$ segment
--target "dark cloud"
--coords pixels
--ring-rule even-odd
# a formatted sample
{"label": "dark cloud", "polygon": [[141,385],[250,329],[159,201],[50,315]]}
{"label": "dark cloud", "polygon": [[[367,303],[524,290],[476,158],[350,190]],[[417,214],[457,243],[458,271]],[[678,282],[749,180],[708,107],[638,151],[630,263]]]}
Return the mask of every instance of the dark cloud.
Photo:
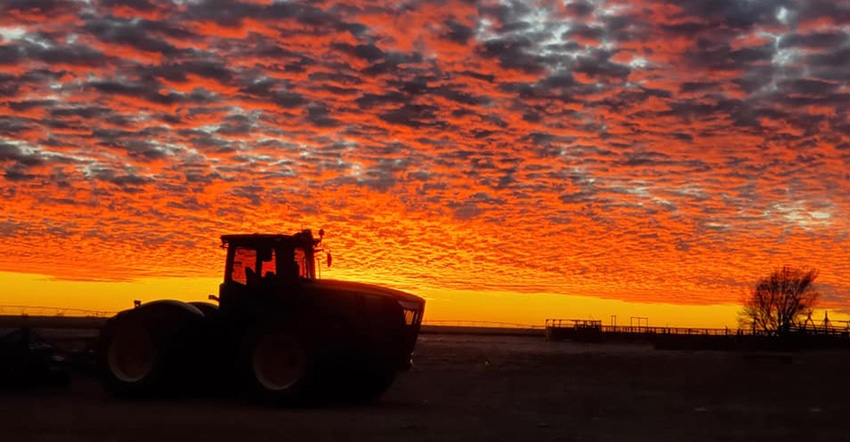
{"label": "dark cloud", "polygon": [[10,117],[0,117],[0,135],[2,135],[13,139],[23,132],[31,131],[37,127],[36,123],[30,121],[26,119]]}
{"label": "dark cloud", "polygon": [[381,107],[385,105],[402,104],[408,101],[409,99],[405,94],[398,92],[389,92],[385,94],[364,94],[355,100],[355,102],[360,108],[369,109],[376,106]]}
{"label": "dark cloud", "polygon": [[88,46],[78,45],[69,45],[51,41],[46,41],[41,44],[29,42],[20,42],[10,45],[0,47],[6,50],[0,50],[0,64],[6,57],[3,52],[9,51],[15,54],[11,59],[7,59],[9,63],[24,59],[35,60],[52,65],[69,65],[93,68],[105,66],[107,61],[106,55]]}
{"label": "dark cloud", "polygon": [[24,54],[20,47],[13,45],[8,44],[6,45],[0,45],[0,65],[10,65],[14,64],[22,60]]}
{"label": "dark cloud", "polygon": [[369,62],[375,62],[384,58],[386,54],[379,48],[373,44],[352,45],[343,43],[337,43],[332,45],[332,49],[340,51],[346,54],[351,55]]}
{"label": "dark cloud", "polygon": [[321,103],[314,103],[307,107],[307,120],[314,125],[318,127],[335,127],[341,124],[339,120],[332,118],[329,106]]}
{"label": "dark cloud", "polygon": [[567,31],[563,33],[562,37],[565,39],[569,39],[577,37],[584,39],[599,41],[602,40],[605,35],[605,31],[603,28],[596,26],[591,26],[584,24],[579,24],[572,27]]}
{"label": "dark cloud", "polygon": [[434,106],[415,104],[405,104],[402,107],[390,110],[379,115],[381,119],[390,123],[404,125],[416,128],[442,124],[436,120],[438,109]]}
{"label": "dark cloud", "polygon": [[839,89],[840,84],[813,79],[798,78],[797,79],[781,81],[776,85],[779,89],[789,94],[798,94],[811,95],[823,97]]}
{"label": "dark cloud", "polygon": [[152,178],[137,175],[135,174],[126,174],[104,167],[100,167],[93,170],[92,175],[95,179],[116,185],[128,192],[139,192],[138,187],[152,182]]}
{"label": "dark cloud", "polygon": [[541,73],[544,69],[544,57],[534,53],[535,43],[528,37],[505,37],[486,41],[479,45],[478,53],[483,57],[490,58],[497,58],[503,68],[510,69],[514,69],[530,73]]}
{"label": "dark cloud", "polygon": [[151,11],[158,9],[158,5],[156,5],[149,0],[97,0],[97,3],[101,6],[105,8],[127,7],[135,10],[144,12]]}
{"label": "dark cloud", "polygon": [[15,165],[27,167],[32,166],[37,166],[43,164],[44,160],[39,153],[25,153],[24,150],[14,145],[0,142],[0,162],[13,162]]}
{"label": "dark cloud", "polygon": [[164,105],[171,105],[183,102],[188,101],[185,95],[169,92],[163,93],[158,90],[157,84],[153,83],[146,84],[114,81],[95,81],[85,85],[103,94],[111,94],[124,96],[132,98],[140,98],[153,104]]}
{"label": "dark cloud", "polygon": [[0,13],[6,14],[20,12],[48,17],[53,16],[63,15],[76,12],[78,8],[78,3],[70,0],[6,0],[0,7]]}
{"label": "dark cloud", "polygon": [[448,31],[444,34],[446,38],[454,42],[465,46],[469,40],[474,36],[474,32],[472,28],[464,25],[453,20],[449,20],[446,24]]}
{"label": "dark cloud", "polygon": [[17,102],[9,102],[8,104],[9,108],[16,112],[24,112],[33,109],[44,107],[51,107],[59,102],[52,99],[46,100],[29,100]]}
{"label": "dark cloud", "polygon": [[32,180],[36,178],[35,174],[28,173],[26,168],[18,166],[12,166],[4,169],[4,178],[11,182],[28,181]]}
{"label": "dark cloud", "polygon": [[178,52],[177,48],[162,39],[155,38],[150,35],[151,30],[144,20],[125,20],[101,18],[89,20],[83,28],[92,35],[104,42],[129,46],[143,51],[160,54],[167,56],[173,56]]}
{"label": "dark cloud", "polygon": [[835,31],[831,32],[816,32],[805,34],[796,33],[783,35],[779,40],[779,48],[783,49],[797,47],[808,49],[823,50],[839,47],[850,41],[850,36],[845,32],[840,32]]}
{"label": "dark cloud", "polygon": [[776,25],[780,23],[776,17],[778,10],[781,6],[792,6],[792,2],[785,0],[769,0],[754,2],[731,0],[678,0],[673,3],[681,7],[684,16],[690,16],[707,21],[720,21],[726,26],[733,28],[750,28],[757,24],[762,25]]}
{"label": "dark cloud", "polygon": [[283,91],[277,91],[272,94],[272,99],[273,103],[284,109],[289,109],[299,107],[307,102],[301,94]]}
{"label": "dark cloud", "polygon": [[589,15],[594,11],[594,7],[592,3],[587,1],[580,0],[578,1],[572,1],[566,2],[566,6],[568,10],[579,17],[585,17]]}
{"label": "dark cloud", "polygon": [[591,56],[578,58],[572,68],[574,72],[582,73],[594,78],[617,78],[621,79],[629,75],[631,71],[627,66],[615,63],[610,60],[612,53],[605,51],[595,51]]}

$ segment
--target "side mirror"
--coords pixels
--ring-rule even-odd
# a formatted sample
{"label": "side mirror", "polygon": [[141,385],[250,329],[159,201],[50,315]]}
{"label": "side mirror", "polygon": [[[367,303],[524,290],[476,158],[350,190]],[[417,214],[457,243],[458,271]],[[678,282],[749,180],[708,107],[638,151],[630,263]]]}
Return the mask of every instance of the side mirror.
{"label": "side mirror", "polygon": [[216,302],[220,302],[220,301],[219,297],[212,294],[211,294],[209,295],[208,296],[208,300],[211,300]]}
{"label": "side mirror", "polygon": [[327,262],[327,267],[330,268],[332,263],[332,256],[330,252],[328,252],[327,255],[326,264]]}

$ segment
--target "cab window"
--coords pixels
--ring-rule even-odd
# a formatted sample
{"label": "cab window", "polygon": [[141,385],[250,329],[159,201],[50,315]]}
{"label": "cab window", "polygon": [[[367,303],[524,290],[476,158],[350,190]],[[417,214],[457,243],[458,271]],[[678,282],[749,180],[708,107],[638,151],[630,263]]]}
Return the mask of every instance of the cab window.
{"label": "cab window", "polygon": [[274,249],[269,249],[261,253],[260,268],[257,275],[262,275],[263,281],[272,281],[275,279],[277,270],[276,265],[276,254]]}
{"label": "cab window", "polygon": [[244,285],[248,285],[249,281],[253,281],[257,274],[256,263],[257,257],[256,250],[242,247],[239,247],[235,249],[233,265],[231,273],[231,281]]}
{"label": "cab window", "polygon": [[307,255],[302,248],[296,248],[294,251],[294,260],[296,272],[298,277],[304,279],[310,278]]}

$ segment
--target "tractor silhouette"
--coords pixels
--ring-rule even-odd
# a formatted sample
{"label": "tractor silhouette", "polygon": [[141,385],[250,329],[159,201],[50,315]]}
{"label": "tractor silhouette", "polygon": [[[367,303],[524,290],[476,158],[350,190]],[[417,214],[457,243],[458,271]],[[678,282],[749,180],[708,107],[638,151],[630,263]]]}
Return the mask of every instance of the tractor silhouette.
{"label": "tractor silhouette", "polygon": [[364,283],[316,279],[316,267],[323,231],[315,239],[309,229],[292,235],[272,234],[223,235],[220,240],[227,251],[223,282],[217,295],[209,298],[219,303],[160,300],[142,304],[121,312],[110,319],[101,331],[97,352],[105,387],[114,394],[129,397],[165,395],[180,391],[231,389],[242,393],[252,400],[275,404],[290,405],[337,399],[367,401],[375,400],[391,385],[397,373],[410,368],[412,355],[424,310],[425,300],[407,293]]}

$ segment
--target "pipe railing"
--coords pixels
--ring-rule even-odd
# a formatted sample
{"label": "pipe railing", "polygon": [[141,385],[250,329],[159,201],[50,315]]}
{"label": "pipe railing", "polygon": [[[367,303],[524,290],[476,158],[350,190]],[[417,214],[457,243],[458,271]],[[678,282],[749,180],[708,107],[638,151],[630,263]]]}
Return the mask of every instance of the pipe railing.
{"label": "pipe railing", "polygon": [[[597,329],[601,332],[612,333],[651,334],[686,335],[732,336],[739,335],[766,336],[770,334],[760,330],[737,328],[707,328],[685,327],[667,327],[632,325],[626,326],[604,325],[598,320],[567,319],[557,318],[545,319],[545,328]],[[798,334],[824,336],[849,337],[850,329],[841,328],[791,327],[790,332]]]}
{"label": "pipe railing", "polygon": [[63,317],[88,317],[107,318],[116,314],[118,312],[82,309],[50,306],[11,305],[0,305],[0,316],[42,316],[46,317],[50,316]]}

